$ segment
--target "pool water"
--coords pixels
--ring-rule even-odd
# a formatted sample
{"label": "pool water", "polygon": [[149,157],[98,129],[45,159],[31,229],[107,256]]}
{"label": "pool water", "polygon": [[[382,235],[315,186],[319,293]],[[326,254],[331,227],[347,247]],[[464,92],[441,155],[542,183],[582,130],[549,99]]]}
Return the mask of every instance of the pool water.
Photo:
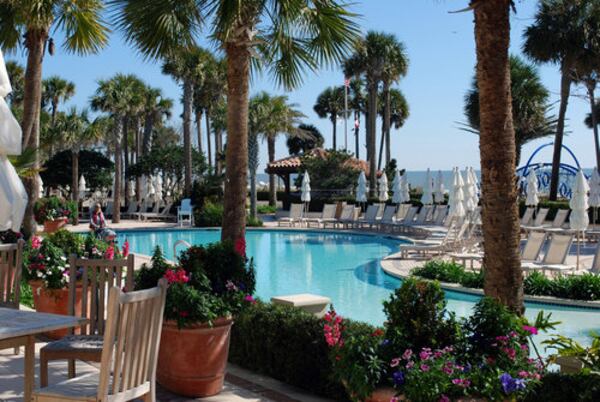
{"label": "pool water", "polygon": [[[386,320],[381,303],[401,284],[401,280],[385,274],[380,267],[380,259],[396,251],[401,241],[385,237],[327,232],[268,230],[251,230],[246,233],[247,254],[255,259],[257,282],[256,296],[268,301],[272,296],[299,293],[312,293],[327,296],[331,299],[337,311],[343,316],[379,325]],[[133,252],[150,255],[156,245],[160,245],[166,257],[174,261],[173,246],[180,239],[192,244],[206,244],[220,240],[220,230],[166,230],[162,229],[158,231],[131,231],[118,233],[120,245],[127,238]],[[596,310],[535,303],[527,303],[526,315],[533,319],[541,309],[552,314],[553,321],[561,321],[558,332],[587,344],[589,331],[600,331],[600,310]],[[448,308],[460,317],[468,316],[479,297],[458,292],[447,291]]]}

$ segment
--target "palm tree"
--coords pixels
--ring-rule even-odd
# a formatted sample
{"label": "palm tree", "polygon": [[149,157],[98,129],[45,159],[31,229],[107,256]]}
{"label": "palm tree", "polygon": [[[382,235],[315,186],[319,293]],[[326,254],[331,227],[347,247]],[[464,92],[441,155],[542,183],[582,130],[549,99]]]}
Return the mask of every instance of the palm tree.
{"label": "palm tree", "polygon": [[[24,81],[22,129],[24,148],[31,147],[38,149],[39,145],[39,134],[42,93],[42,65],[44,53],[47,47],[51,55],[55,45],[49,34],[61,31],[65,38],[64,47],[66,51],[81,54],[95,53],[105,46],[108,40],[108,29],[101,16],[104,7],[102,0],[88,0],[83,2],[72,0],[20,0],[18,1],[0,1],[0,46],[6,50],[15,49],[21,45],[27,50],[27,64]],[[24,233],[27,237],[34,232],[36,227],[33,217],[33,206],[39,196],[39,187],[35,179],[26,179],[24,183],[29,197],[23,225]],[[34,168],[39,168],[39,160],[36,160]]]}
{"label": "palm tree", "polygon": [[[517,56],[510,56],[510,68],[512,103],[512,115],[515,132],[515,166],[519,165],[522,146],[533,140],[551,135],[555,132],[555,120],[547,115],[548,107],[549,93],[543,84],[536,68]],[[465,96],[464,112],[467,121],[463,130],[479,135],[479,91],[477,81],[477,76],[474,76],[471,87]]]}
{"label": "palm tree", "polygon": [[[390,128],[393,126],[396,130],[402,127],[409,115],[409,108],[408,103],[401,91],[398,89],[392,88],[387,90],[387,95],[384,91],[380,95],[379,108],[379,114],[382,118],[382,135],[380,145],[378,165],[378,170],[381,170],[382,166],[382,161],[384,142],[385,138],[386,152],[386,156],[389,157],[390,147],[389,140]],[[390,160],[386,157],[386,166],[389,166]]]}
{"label": "palm tree", "polygon": [[520,230],[517,203],[518,197],[515,172],[515,137],[512,119],[509,53],[510,28],[509,17],[512,0],[472,0],[469,7],[474,10],[475,20],[475,37],[477,60],[477,81],[479,85],[480,139],[482,206],[482,221],[484,245],[484,256],[483,263],[486,268],[484,283],[485,294],[498,300],[517,313],[523,313],[523,279],[520,256]]}
{"label": "palm tree", "polygon": [[301,124],[297,127],[303,134],[303,136],[288,136],[286,143],[287,148],[290,155],[301,155],[306,154],[313,149],[323,147],[324,139],[318,128],[310,124]]}
{"label": "palm tree", "polygon": [[337,123],[337,117],[344,117],[345,101],[345,89],[342,85],[337,87],[329,87],[319,94],[313,109],[320,118],[329,118],[332,124],[332,133],[333,149],[337,151],[337,137],[336,133]]}
{"label": "palm tree", "polygon": [[13,108],[22,106],[24,91],[24,77],[25,71],[22,66],[17,63],[13,61],[6,61],[6,67],[9,79],[11,83],[12,88],[12,92],[6,97],[7,103],[8,101]]}
{"label": "palm tree", "polygon": [[162,123],[163,118],[170,119],[172,114],[171,111],[173,107],[173,100],[169,98],[164,97],[160,88],[147,87],[143,95],[145,101],[143,109],[144,121],[144,127],[142,143],[142,156],[150,152],[153,129]]}
{"label": "palm tree", "polygon": [[[302,83],[302,74],[306,69],[313,70],[321,63],[334,63],[340,61],[350,49],[359,32],[353,14],[348,11],[345,3],[335,0],[314,2],[307,0],[284,1],[276,0],[266,2],[252,1],[200,0],[192,2],[166,2],[162,0],[112,0],[119,15],[117,24],[144,55],[156,58],[168,53],[180,43],[192,43],[199,24],[212,18],[211,33],[223,50],[227,61],[227,127],[226,172],[222,239],[235,241],[245,236],[245,208],[248,162],[247,158],[249,85],[251,60],[262,62],[278,83],[288,89],[296,87]],[[261,57],[252,59],[253,53],[260,53]]]}
{"label": "palm tree", "polygon": [[555,136],[549,199],[556,200],[558,189],[559,171],[566,114],[570,93],[570,88],[573,81],[573,69],[577,60],[584,51],[586,18],[585,7],[587,0],[544,0],[539,3],[535,18],[535,22],[525,30],[523,50],[525,54],[537,63],[551,63],[559,65],[561,73],[560,96],[560,104]]}
{"label": "palm tree", "polygon": [[43,80],[42,85],[43,89],[42,96],[42,103],[47,105],[50,107],[51,119],[51,123],[54,125],[59,103],[65,102],[75,94],[75,84],[58,76],[52,76]]}
{"label": "palm tree", "polygon": [[[367,159],[369,163],[369,180],[372,184],[376,182],[376,152],[376,128],[378,96],[379,88],[385,77],[390,82],[393,75],[391,65],[394,61],[405,59],[403,46],[394,35],[380,32],[369,31],[365,37],[356,43],[354,54],[344,62],[344,72],[347,77],[358,77],[365,76],[368,95],[367,106]],[[370,185],[371,195],[375,196],[376,186]],[[396,72],[406,70],[400,66]]]}
{"label": "palm tree", "polygon": [[350,82],[348,103],[349,109],[354,111],[354,121],[355,149],[355,158],[360,159],[360,119],[361,114],[366,113],[366,98],[364,92],[364,87],[362,79],[352,79]]}
{"label": "palm tree", "polygon": [[130,75],[118,74],[108,80],[102,80],[98,82],[98,87],[91,101],[92,110],[106,112],[113,118],[113,133],[110,137],[114,146],[115,172],[115,177],[113,193],[113,204],[112,219],[113,223],[120,223],[120,212],[122,181],[123,177],[122,162],[122,146],[124,135],[124,123],[127,119],[127,114],[129,110],[129,104],[133,95],[134,81]]}
{"label": "palm tree", "polygon": [[167,57],[162,69],[163,73],[171,76],[182,85],[183,93],[183,136],[185,160],[184,191],[186,196],[190,196],[192,188],[192,143],[191,139],[192,131],[192,117],[194,94],[194,83],[202,80],[202,64],[203,60],[206,56],[207,51],[195,46],[191,46],[187,48],[181,48]]}

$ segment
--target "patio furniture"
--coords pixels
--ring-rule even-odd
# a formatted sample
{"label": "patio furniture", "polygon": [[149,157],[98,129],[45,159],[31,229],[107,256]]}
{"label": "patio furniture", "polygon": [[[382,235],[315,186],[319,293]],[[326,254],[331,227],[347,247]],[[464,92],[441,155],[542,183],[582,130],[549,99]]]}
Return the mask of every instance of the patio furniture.
{"label": "patio furniture", "polygon": [[526,230],[532,230],[541,228],[543,225],[549,212],[549,208],[540,208],[538,211],[531,226],[522,225],[522,229]]}
{"label": "patio furniture", "polygon": [[532,263],[538,260],[538,259],[547,236],[544,232],[533,231],[529,232],[527,240],[521,252],[521,261],[523,262]]}
{"label": "patio furniture", "polygon": [[160,212],[140,213],[138,214],[142,221],[149,220],[165,220],[167,221],[171,219],[176,219],[175,215],[170,213],[171,207],[172,209],[173,202],[168,202],[165,206]]}
{"label": "patio furniture", "polygon": [[[76,267],[69,270],[69,296],[68,313],[76,316],[76,297],[79,292],[77,288],[79,278],[81,282],[81,315],[89,320],[78,329],[78,334],[71,334],[59,340],[49,343],[40,350],[40,382],[42,387],[46,387],[48,383],[48,361],[68,359],[68,377],[73,378],[76,374],[75,360],[80,360],[88,362],[100,362],[102,357],[103,337],[106,328],[105,321],[105,313],[108,302],[108,289],[114,286],[128,290],[133,289],[134,271],[135,262],[134,257],[131,253],[126,259],[118,260],[96,259],[81,259],[72,254],[69,260],[69,267]],[[79,269],[82,277],[77,278]]]}
{"label": "patio furniture", "polygon": [[533,217],[535,210],[536,209],[532,207],[528,207],[521,218],[520,224],[523,226],[525,226],[529,225],[530,222]]}
{"label": "patio furniture", "polygon": [[451,258],[452,262],[456,262],[457,260],[461,261],[461,265],[467,268],[467,261],[469,264],[471,271],[475,271],[474,266],[474,261],[482,261],[483,257],[483,253],[479,252],[453,252],[447,254]]}
{"label": "patio furniture", "polygon": [[306,294],[298,294],[282,296],[275,296],[271,298],[271,303],[276,304],[285,305],[299,308],[309,313],[321,318],[326,314],[328,306],[331,302],[329,298],[317,295],[305,293]]}
{"label": "patio furniture", "polygon": [[131,200],[129,204],[127,211],[121,215],[124,218],[133,218],[138,212],[138,210],[140,206],[138,202]]}
{"label": "patio furniture", "polygon": [[191,226],[193,226],[193,206],[191,203],[191,199],[187,198],[181,201],[181,205],[177,209],[177,223],[182,227],[183,223],[187,223]]}
{"label": "patio furniture", "polygon": [[400,204],[397,209],[397,211],[395,217],[395,221],[398,222],[402,221],[404,219],[412,205],[408,204]]}
{"label": "patio furniture", "polygon": [[324,204],[322,212],[320,218],[306,218],[305,220],[307,227],[311,227],[311,223],[316,225],[316,227],[324,227],[326,222],[336,222],[335,216],[337,208],[337,204]]}
{"label": "patio furniture", "polygon": [[577,265],[572,264],[565,264],[565,262],[572,244],[574,236],[571,234],[553,234],[550,241],[548,248],[541,262],[532,262],[522,263],[522,270],[526,272],[529,271],[541,270],[544,272],[548,270],[555,272],[574,271]]}
{"label": "patio furniture", "polygon": [[600,242],[596,245],[596,249],[593,260],[592,265],[590,268],[590,273],[597,274],[595,275],[600,274]]}
{"label": "patio furniture", "polygon": [[24,241],[20,240],[14,244],[0,244],[0,307],[19,309],[20,295],[20,290],[22,267],[23,249]]}
{"label": "patio furniture", "polygon": [[64,381],[49,387],[37,389],[33,394],[33,402],[82,401],[125,401],[140,398],[146,401],[156,401],[156,387],[155,383],[157,360],[159,348],[167,286],[165,279],[160,279],[158,287],[124,294],[118,286],[110,287],[108,298],[108,308],[101,360],[100,371]]}
{"label": "patio furniture", "polygon": [[24,401],[30,401],[34,385],[35,377],[35,336],[48,331],[75,327],[84,323],[85,319],[78,317],[33,312],[0,307],[0,350],[4,349],[17,348],[21,346],[25,346],[24,359]]}
{"label": "patio furniture", "polygon": [[282,217],[278,219],[278,226],[286,225],[290,227],[295,226],[296,222],[297,223],[301,224],[302,220],[302,213],[304,208],[304,204],[295,203],[290,205],[289,217]]}
{"label": "patio furniture", "polygon": [[442,226],[444,223],[448,214],[449,209],[448,205],[438,205],[435,210],[432,221],[433,225],[438,226]]}
{"label": "patio furniture", "polygon": [[[345,228],[352,224],[356,221],[355,206],[351,204],[344,206],[341,213],[340,218],[333,223],[333,226],[336,227],[340,226]],[[327,223],[326,221],[325,225],[326,227]]]}
{"label": "patio furniture", "polygon": [[377,223],[378,226],[380,230],[384,228],[385,226],[389,226],[394,224],[394,218],[396,211],[396,207],[393,205],[389,205],[384,208],[382,217],[381,218]]}
{"label": "patio furniture", "polygon": [[559,232],[563,230],[563,226],[571,210],[565,209],[559,209],[556,214],[555,217],[550,225],[544,225],[543,230],[550,232]]}
{"label": "patio furniture", "polygon": [[409,251],[412,251],[424,257],[431,255],[438,255],[444,252],[455,251],[463,251],[460,250],[463,238],[469,226],[469,221],[464,221],[458,228],[455,224],[449,229],[444,238],[440,241],[423,241],[413,244],[400,245],[400,250],[402,258],[408,258]]}
{"label": "patio furniture", "polygon": [[353,226],[360,228],[364,227],[364,225],[368,225],[368,227],[372,227],[374,225],[378,223],[377,216],[380,208],[380,204],[373,204],[368,206],[366,211],[362,219],[359,219],[353,223]]}

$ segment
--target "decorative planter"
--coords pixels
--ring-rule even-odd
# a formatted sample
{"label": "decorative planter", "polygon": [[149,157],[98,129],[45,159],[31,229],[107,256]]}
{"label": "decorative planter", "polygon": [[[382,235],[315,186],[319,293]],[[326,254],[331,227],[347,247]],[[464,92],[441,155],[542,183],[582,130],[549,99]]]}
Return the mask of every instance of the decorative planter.
{"label": "decorative planter", "polygon": [[[69,292],[68,288],[58,289],[47,289],[43,286],[42,281],[29,281],[32,290],[34,305],[37,312],[68,315],[68,302]],[[77,316],[82,316],[82,298],[83,286],[79,283],[76,288],[76,293],[75,312]],[[46,332],[44,335],[51,339],[59,339],[68,335],[69,329],[63,329]],[[80,329],[76,328],[74,333],[79,333]]]}
{"label": "decorative planter", "polygon": [[53,220],[49,221],[45,221],[43,225],[44,227],[44,232],[49,233],[54,233],[67,224],[68,220],[67,218],[60,218]]}
{"label": "decorative planter", "polygon": [[204,397],[217,394],[222,390],[228,356],[231,326],[234,322],[229,318],[220,318],[215,320],[212,327],[207,324],[200,324],[179,329],[175,321],[168,321],[163,324],[158,361],[157,376],[157,382],[167,389],[180,395],[195,397]]}
{"label": "decorative planter", "polygon": [[[364,402],[389,402],[396,396],[396,392],[393,388],[389,387],[383,387],[375,390]],[[404,396],[400,396],[397,400],[404,400]]]}
{"label": "decorative planter", "polygon": [[556,358],[556,362],[560,367],[560,372],[567,374],[575,374],[580,372],[583,368],[583,364],[577,357],[569,356],[559,356]]}

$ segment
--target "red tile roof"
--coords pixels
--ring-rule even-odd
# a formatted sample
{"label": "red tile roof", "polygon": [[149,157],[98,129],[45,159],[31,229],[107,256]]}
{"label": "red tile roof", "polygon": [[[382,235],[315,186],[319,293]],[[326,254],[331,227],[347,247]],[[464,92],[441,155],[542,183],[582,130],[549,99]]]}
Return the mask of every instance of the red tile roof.
{"label": "red tile roof", "polygon": [[[271,174],[281,174],[298,173],[302,165],[301,158],[300,156],[290,156],[280,159],[268,164],[264,172]],[[356,169],[365,171],[365,174],[369,175],[369,167],[367,161],[351,158],[346,163],[350,165],[356,168]],[[321,148],[317,148],[310,151],[310,156],[317,157],[324,159],[328,156],[328,152]]]}

